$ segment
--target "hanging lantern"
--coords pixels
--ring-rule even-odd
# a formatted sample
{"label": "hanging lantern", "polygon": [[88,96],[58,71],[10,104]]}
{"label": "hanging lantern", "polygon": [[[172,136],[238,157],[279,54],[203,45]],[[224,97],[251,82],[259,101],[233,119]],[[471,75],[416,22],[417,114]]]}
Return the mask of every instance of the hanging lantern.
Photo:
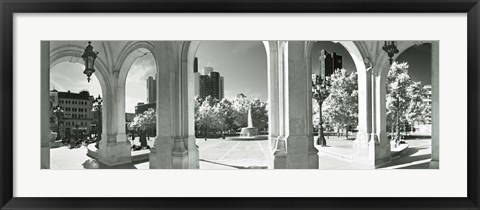
{"label": "hanging lantern", "polygon": [[395,44],[395,41],[385,41],[382,49],[386,52],[389,58],[390,66],[393,62],[393,56],[398,53],[399,53],[399,51]]}
{"label": "hanging lantern", "polygon": [[86,47],[83,55],[82,56],[85,66],[84,74],[87,75],[87,81],[90,82],[90,78],[91,76],[95,71],[94,66],[96,57],[97,57],[98,52],[94,52],[93,50],[93,46],[92,46],[90,41],[89,41],[87,46]]}

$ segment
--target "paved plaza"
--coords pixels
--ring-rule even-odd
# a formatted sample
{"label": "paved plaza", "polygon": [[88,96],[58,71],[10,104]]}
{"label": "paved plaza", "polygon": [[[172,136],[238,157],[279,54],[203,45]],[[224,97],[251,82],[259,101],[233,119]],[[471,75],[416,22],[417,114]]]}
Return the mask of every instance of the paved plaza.
{"label": "paved plaza", "polygon": [[[197,139],[197,143],[200,153],[200,169],[266,169],[268,165],[268,140],[242,140],[220,139]],[[120,165],[114,167],[110,167],[100,164],[95,160],[87,156],[87,149],[85,146],[75,149],[69,149],[65,146],[51,149],[51,169],[83,169],[87,168],[143,169],[149,169],[149,165],[148,161],[144,162]],[[326,170],[355,169],[364,169],[368,167],[359,164],[352,161],[353,157],[353,140],[346,140],[345,137],[327,137],[327,147],[316,146],[319,151],[319,168]],[[406,140],[409,146],[402,156],[394,158],[390,163],[380,167],[386,169],[428,169],[431,156],[431,139],[413,139],[411,140]],[[154,138],[150,138],[147,142],[150,146],[153,146]],[[134,144],[139,145],[137,137]]]}

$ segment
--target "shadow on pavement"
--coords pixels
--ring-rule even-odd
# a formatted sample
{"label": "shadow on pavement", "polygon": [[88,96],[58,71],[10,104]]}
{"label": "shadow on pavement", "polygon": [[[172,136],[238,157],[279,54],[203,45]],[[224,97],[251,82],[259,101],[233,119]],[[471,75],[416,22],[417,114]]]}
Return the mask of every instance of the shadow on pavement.
{"label": "shadow on pavement", "polygon": [[88,159],[90,160],[87,160],[82,164],[85,169],[137,169],[133,163],[124,164],[115,166],[108,166],[97,161],[98,160],[92,159]]}
{"label": "shadow on pavement", "polygon": [[[406,152],[402,155],[396,159],[392,160],[392,162],[381,167],[379,168],[384,168],[392,166],[407,164],[419,161],[423,161],[431,159],[431,154],[426,154],[413,156],[415,154],[421,150],[428,149],[428,147],[417,147],[415,148],[408,148]],[[399,167],[398,169],[422,169],[429,168],[429,163],[425,163],[423,162],[421,163],[407,166],[403,167]]]}
{"label": "shadow on pavement", "polygon": [[205,162],[206,162],[214,164],[226,166],[238,169],[266,169],[269,167],[265,166],[238,166],[232,165],[221,163],[210,161],[202,159],[199,160]]}
{"label": "shadow on pavement", "polygon": [[416,164],[408,166],[396,168],[399,169],[428,169],[430,166],[430,160],[429,162]]}
{"label": "shadow on pavement", "polygon": [[414,154],[415,154],[421,150],[429,149],[429,147],[409,147],[407,150],[402,156],[410,156]]}

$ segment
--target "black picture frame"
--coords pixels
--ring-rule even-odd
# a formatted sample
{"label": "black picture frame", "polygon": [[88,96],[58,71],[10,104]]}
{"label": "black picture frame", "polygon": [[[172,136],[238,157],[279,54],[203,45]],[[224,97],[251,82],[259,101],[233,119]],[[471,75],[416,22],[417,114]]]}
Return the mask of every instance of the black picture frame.
{"label": "black picture frame", "polygon": [[[0,91],[1,106],[0,147],[1,160],[0,169],[0,203],[1,209],[160,209],[375,209],[479,209],[479,184],[478,179],[479,163],[478,124],[479,56],[479,18],[480,6],[477,0],[413,0],[409,1],[393,0],[335,0],[263,0],[249,1],[231,0],[227,1],[215,0],[157,0],[153,1],[147,0],[138,1],[132,0],[75,0],[71,1],[63,0],[0,0],[1,17],[0,34],[1,55],[0,60],[1,67],[0,76],[1,80]],[[13,14],[18,13],[88,13],[158,13],[201,13],[205,12],[222,13],[256,13],[260,12],[273,13],[283,12],[290,13],[424,13],[467,13],[468,23],[468,159],[467,165],[468,175],[467,198],[416,198],[412,197],[392,198],[249,198],[40,198],[13,197],[13,122],[13,45]]]}

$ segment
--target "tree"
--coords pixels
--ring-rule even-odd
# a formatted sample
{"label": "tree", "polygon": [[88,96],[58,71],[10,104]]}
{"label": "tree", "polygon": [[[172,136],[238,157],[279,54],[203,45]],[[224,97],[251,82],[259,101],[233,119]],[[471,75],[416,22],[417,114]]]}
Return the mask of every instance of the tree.
{"label": "tree", "polygon": [[400,141],[400,125],[407,123],[414,124],[412,123],[421,121],[427,109],[422,100],[425,94],[420,82],[416,82],[411,79],[408,73],[408,62],[400,63],[394,62],[391,67],[387,75],[387,94],[386,98],[387,102],[386,104],[387,110],[387,123],[391,126],[392,132],[396,131],[395,138],[396,145],[398,145]]}
{"label": "tree", "polygon": [[232,107],[234,112],[234,120],[232,128],[233,129],[237,131],[241,128],[243,127],[247,127],[248,121],[247,123],[248,118],[247,113],[248,115],[248,110],[250,106],[250,102],[247,97],[243,94],[238,94],[236,98],[234,99],[232,103]]}
{"label": "tree", "polygon": [[268,129],[268,116],[267,103],[263,102],[259,99],[256,98],[250,102],[251,111],[252,119],[254,126],[260,130],[263,130]]}
{"label": "tree", "polygon": [[223,138],[225,131],[237,131],[243,127],[247,127],[247,117],[248,111],[251,106],[252,118],[255,127],[259,129],[268,129],[268,115],[267,104],[258,99],[250,100],[243,94],[238,94],[236,98],[232,101],[225,99],[219,100],[209,96],[204,99],[196,96],[194,100],[195,108],[194,107],[195,115],[195,126],[196,134],[203,134],[203,136],[214,133],[221,133]]}
{"label": "tree", "polygon": [[[348,140],[348,131],[352,128],[357,126],[358,122],[358,81],[356,72],[349,73],[344,69],[338,69],[330,76],[330,82],[331,86],[329,88],[330,94],[324,102],[322,107],[323,121],[327,124],[339,130],[341,128],[345,130],[345,136]],[[318,105],[315,103],[313,110],[314,110],[313,120],[315,125],[318,124]]]}
{"label": "tree", "polygon": [[212,122],[214,123],[213,127],[214,127],[221,132],[222,136],[223,139],[225,130],[228,130],[229,127],[233,125],[234,120],[233,115],[232,103],[226,99],[222,99],[222,100],[214,105],[212,114],[215,120]]}
{"label": "tree", "polygon": [[210,131],[215,130],[215,119],[215,112],[214,107],[217,102],[218,104],[218,100],[209,96],[207,96],[203,101],[198,108],[196,115],[196,119],[197,127],[203,131],[203,135],[204,135],[206,139]]}
{"label": "tree", "polygon": [[144,139],[147,131],[152,130],[153,130],[156,125],[156,112],[154,109],[150,108],[148,110],[141,114],[137,114],[134,118],[132,122],[128,124],[129,128],[135,130],[137,130],[140,134],[141,145],[142,147],[146,146],[146,138],[144,142]]}

